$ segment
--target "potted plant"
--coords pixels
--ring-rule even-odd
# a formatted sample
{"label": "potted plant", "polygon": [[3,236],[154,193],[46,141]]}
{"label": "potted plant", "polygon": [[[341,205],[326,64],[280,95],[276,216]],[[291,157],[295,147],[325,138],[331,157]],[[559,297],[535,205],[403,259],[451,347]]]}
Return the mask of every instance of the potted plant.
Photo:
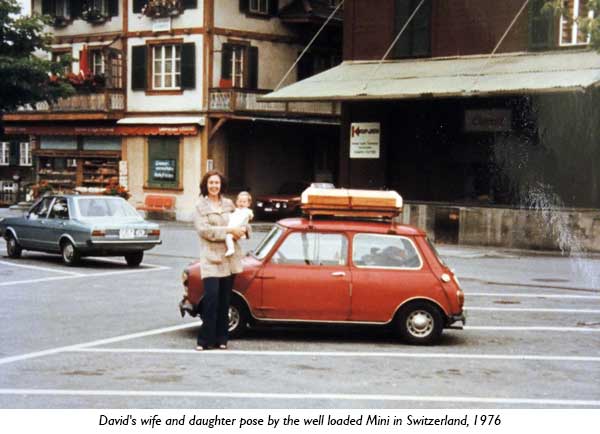
{"label": "potted plant", "polygon": [[101,10],[94,6],[93,4],[85,3],[83,8],[81,17],[86,21],[92,24],[102,24],[108,19],[108,15],[104,14]]}
{"label": "potted plant", "polygon": [[159,18],[172,17],[180,15],[183,11],[183,6],[181,0],[149,0],[143,8],[142,7],[141,13],[146,16],[152,18]]}
{"label": "potted plant", "polygon": [[114,182],[111,182],[105,189],[103,194],[105,195],[118,196],[122,197],[123,199],[128,200],[131,196],[131,195],[128,190],[124,187]]}

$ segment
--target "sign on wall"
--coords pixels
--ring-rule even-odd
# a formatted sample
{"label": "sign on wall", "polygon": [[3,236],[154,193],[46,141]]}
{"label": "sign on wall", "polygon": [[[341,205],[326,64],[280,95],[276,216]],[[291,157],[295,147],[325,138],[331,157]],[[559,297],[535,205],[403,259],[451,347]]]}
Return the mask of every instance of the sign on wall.
{"label": "sign on wall", "polygon": [[474,110],[465,110],[465,132],[509,132],[512,128],[512,114],[511,110],[503,109],[478,109]]}
{"label": "sign on wall", "polygon": [[380,157],[380,123],[376,122],[372,123],[351,123],[350,142],[350,159],[356,159],[360,158],[367,159],[376,159]]}
{"label": "sign on wall", "polygon": [[152,161],[152,176],[155,180],[174,181],[176,180],[176,160],[172,159],[157,159]]}

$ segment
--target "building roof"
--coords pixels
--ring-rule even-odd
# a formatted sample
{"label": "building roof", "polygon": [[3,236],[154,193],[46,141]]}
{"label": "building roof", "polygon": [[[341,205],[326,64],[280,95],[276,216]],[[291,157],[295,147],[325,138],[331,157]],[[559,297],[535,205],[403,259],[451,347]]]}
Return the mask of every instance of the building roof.
{"label": "building roof", "polygon": [[283,101],[351,101],[355,100],[414,99],[425,97],[457,97],[514,94],[544,93],[585,89],[600,82],[600,54],[589,50],[531,53],[514,53],[491,56],[473,56],[385,61],[380,65],[375,61],[347,61],[336,67],[314,76],[263,96],[260,100],[276,102]]}
{"label": "building roof", "polygon": [[[314,22],[322,22],[328,18],[335,8],[332,8],[327,0],[296,0],[281,9],[279,13],[279,18],[285,22],[303,23]],[[336,14],[332,17],[331,24],[341,24],[343,21],[343,13],[341,7]]]}

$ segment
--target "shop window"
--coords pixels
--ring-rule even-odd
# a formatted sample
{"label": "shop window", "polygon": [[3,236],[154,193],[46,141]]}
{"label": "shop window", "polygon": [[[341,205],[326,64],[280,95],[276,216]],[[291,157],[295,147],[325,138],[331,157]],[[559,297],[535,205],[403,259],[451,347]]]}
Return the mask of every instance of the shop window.
{"label": "shop window", "polygon": [[150,188],[180,188],[180,141],[179,137],[150,137],[148,140],[148,169],[146,186]]}
{"label": "shop window", "polygon": [[276,16],[278,12],[279,6],[278,0],[239,0],[239,8],[241,12],[247,15],[261,17],[269,17]]}
{"label": "shop window", "polygon": [[[426,0],[421,6],[393,48],[393,54],[395,58],[420,57],[426,57],[431,55],[431,24],[432,4],[432,0]],[[394,38],[402,30],[417,7],[421,2],[421,0],[395,0],[395,27]]]}
{"label": "shop window", "polygon": [[32,158],[30,142],[21,142],[19,146],[20,146],[20,151],[19,156],[20,154],[19,162],[20,166],[31,166],[32,164]]}
{"label": "shop window", "polygon": [[195,43],[178,43],[162,44],[151,42],[146,45],[132,47],[131,90],[141,90],[162,92],[167,91],[177,91],[195,88],[195,57]]}
{"label": "shop window", "polygon": [[258,48],[249,45],[225,43],[222,47],[222,58],[221,87],[230,87],[252,89],[258,89]]}
{"label": "shop window", "polygon": [[77,137],[71,136],[42,136],[40,139],[40,149],[51,149],[74,150],[78,150]]}
{"label": "shop window", "polygon": [[116,136],[92,136],[88,137],[83,137],[83,150],[86,151],[121,151],[121,141],[120,137]]}
{"label": "shop window", "polygon": [[593,19],[594,17],[594,11],[589,8],[587,4],[587,0],[565,0],[564,4],[569,13],[569,17],[561,16],[559,30],[559,45],[562,46],[585,45],[589,44],[591,38],[591,34],[586,34],[581,31],[581,20],[586,18]]}
{"label": "shop window", "polygon": [[[132,5],[132,11],[135,13],[141,13],[142,9],[146,4],[149,0],[133,0]],[[184,10],[187,9],[195,9],[197,8],[198,0],[182,0],[181,2]]]}
{"label": "shop window", "polygon": [[0,166],[8,166],[10,162],[10,143],[8,142],[1,142],[0,145]]}
{"label": "shop window", "polygon": [[298,80],[301,80],[317,74],[332,68],[340,64],[341,62],[341,58],[339,54],[326,52],[307,52],[300,60],[297,68]]}

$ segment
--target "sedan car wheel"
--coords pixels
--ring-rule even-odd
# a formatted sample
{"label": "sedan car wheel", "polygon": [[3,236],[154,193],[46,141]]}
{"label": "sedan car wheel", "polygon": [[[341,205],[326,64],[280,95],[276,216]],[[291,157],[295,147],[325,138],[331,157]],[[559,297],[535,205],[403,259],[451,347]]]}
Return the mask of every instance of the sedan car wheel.
{"label": "sedan car wheel", "polygon": [[229,309],[229,326],[228,331],[230,338],[238,338],[242,336],[245,332],[247,328],[248,316],[246,308],[240,300],[234,298],[231,303]]}
{"label": "sedan car wheel", "polygon": [[64,241],[61,245],[61,252],[64,263],[69,266],[73,266],[79,263],[81,257],[80,254],[72,242],[68,241]]}
{"label": "sedan car wheel", "polygon": [[138,251],[140,252],[136,252],[125,255],[126,263],[127,261],[128,266],[132,267],[136,267],[140,265],[142,261],[144,256],[144,252],[142,251]]}
{"label": "sedan car wheel", "polygon": [[15,237],[11,234],[10,233],[7,237],[6,241],[7,245],[7,253],[10,258],[17,258],[21,257],[22,249]]}
{"label": "sedan car wheel", "polygon": [[399,315],[397,325],[400,335],[409,343],[426,345],[434,343],[438,339],[441,334],[443,326],[443,321],[442,316],[437,308],[426,302],[416,302],[402,309]]}

